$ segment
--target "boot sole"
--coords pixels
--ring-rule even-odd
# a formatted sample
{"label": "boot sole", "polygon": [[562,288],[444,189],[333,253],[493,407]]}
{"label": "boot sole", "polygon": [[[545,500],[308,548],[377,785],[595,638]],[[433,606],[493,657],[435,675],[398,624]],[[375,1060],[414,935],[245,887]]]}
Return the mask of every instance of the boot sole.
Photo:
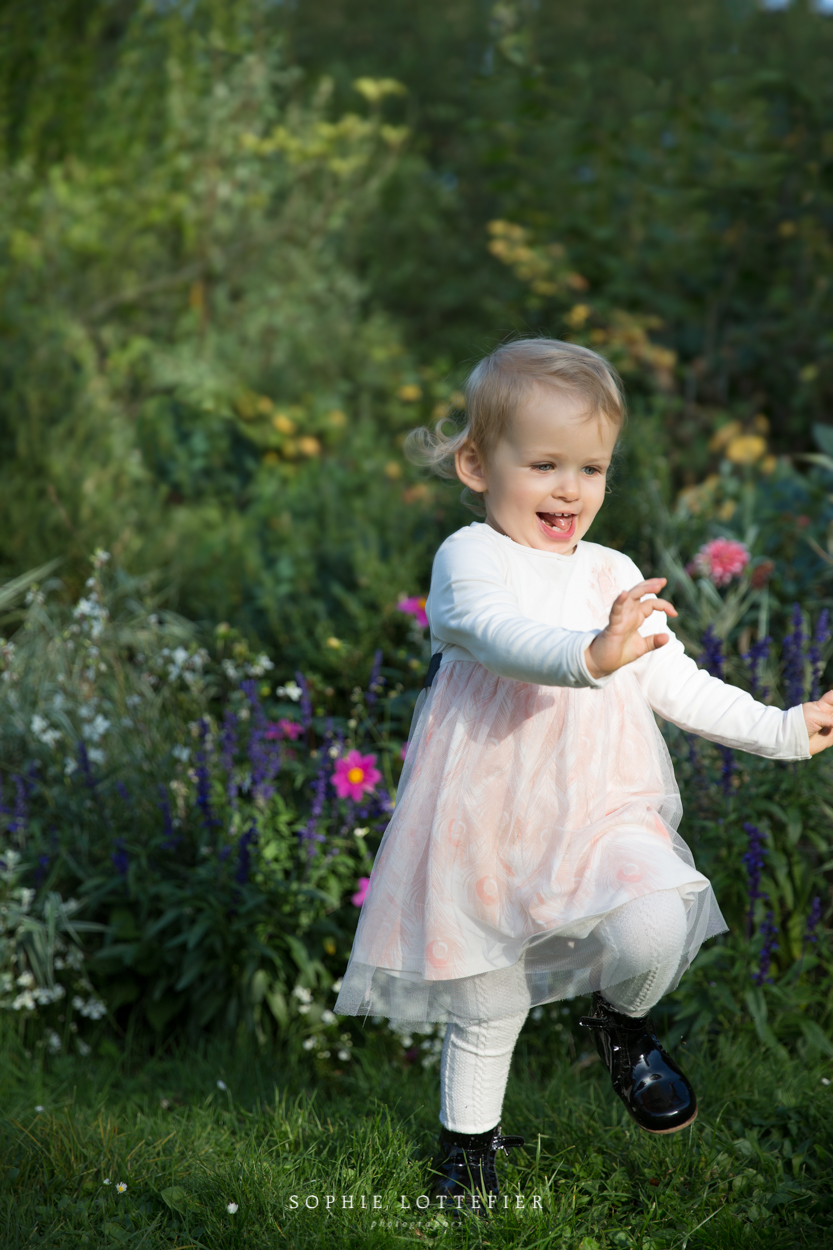
{"label": "boot sole", "polygon": [[635,1119],[635,1123],[644,1131],[653,1135],[669,1135],[683,1130],[691,1125],[696,1119],[700,1108],[697,1108],[693,1116],[686,1122],[672,1128],[657,1130],[648,1129],[641,1125]]}

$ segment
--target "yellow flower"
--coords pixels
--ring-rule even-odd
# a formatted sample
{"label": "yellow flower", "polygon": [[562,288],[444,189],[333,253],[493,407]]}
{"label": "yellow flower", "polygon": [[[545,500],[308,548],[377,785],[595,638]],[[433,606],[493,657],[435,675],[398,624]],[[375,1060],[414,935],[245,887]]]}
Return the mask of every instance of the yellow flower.
{"label": "yellow flower", "polygon": [[384,468],[384,472],[387,478],[392,481],[396,480],[402,476],[402,467],[397,461],[389,461]]}
{"label": "yellow flower", "polygon": [[295,432],[296,425],[286,414],[279,412],[272,417],[272,425],[281,434],[289,435]]}
{"label": "yellow flower", "polygon": [[732,421],[716,430],[709,442],[708,446],[710,451],[722,451],[732,439],[741,434],[742,427],[738,421]]}
{"label": "yellow flower", "polygon": [[317,456],[321,451],[321,445],[318,439],[313,436],[303,436],[298,441],[298,447],[302,454],[309,457]]}
{"label": "yellow flower", "polygon": [[402,95],[407,94],[407,89],[400,81],[390,78],[376,79],[369,77],[360,77],[353,81],[354,89],[370,103],[377,103],[387,95]]}
{"label": "yellow flower", "polygon": [[768,454],[762,461],[760,467],[762,472],[768,475],[772,473],[777,466],[777,459],[773,454]]}
{"label": "yellow flower", "polygon": [[578,329],[582,327],[590,315],[592,310],[588,304],[584,303],[578,303],[566,314],[565,321],[573,328]]}
{"label": "yellow flower", "polygon": [[260,414],[268,416],[273,411],[274,405],[271,399],[267,396],[263,395],[258,398],[256,405],[257,410]]}
{"label": "yellow flower", "polygon": [[422,390],[419,385],[410,383],[401,385],[397,392],[398,398],[404,402],[415,402],[422,398]]}
{"label": "yellow flower", "polygon": [[347,422],[347,416],[341,409],[334,409],[327,413],[328,423],[334,428],[343,428]]}
{"label": "yellow flower", "polygon": [[721,520],[727,521],[731,519],[735,512],[737,505],[735,500],[726,500],[721,506],[718,511],[718,515]]}
{"label": "yellow flower", "polygon": [[725,457],[733,463],[749,465],[759,460],[765,455],[767,448],[766,440],[762,436],[754,434],[746,434],[737,436],[731,440],[726,448]]}
{"label": "yellow flower", "polygon": [[342,647],[342,641],[336,637],[330,636],[326,641],[326,645],[333,650],[340,650]]}

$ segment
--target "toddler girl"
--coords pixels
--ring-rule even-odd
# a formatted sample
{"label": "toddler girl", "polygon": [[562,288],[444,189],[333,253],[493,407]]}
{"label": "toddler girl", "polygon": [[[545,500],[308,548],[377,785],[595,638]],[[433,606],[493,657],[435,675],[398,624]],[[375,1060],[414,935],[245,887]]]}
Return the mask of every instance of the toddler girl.
{"label": "toddler girl", "polygon": [[621,384],[612,366],[596,353],[569,343],[537,338],[504,344],[475,367],[466,386],[466,428],[456,437],[420,430],[410,437],[412,453],[483,498],[487,519],[452,534],[436,553],[427,608],[434,654],[417,708],[394,814],[378,853],[335,1012],[395,1017],[417,1030],[428,1022],[447,1022],[441,1062],[441,1148],[433,1191],[441,1204],[493,1205],[497,1197],[495,1151],[523,1141],[501,1135],[499,1120],[513,1048],[530,1006],[592,993],[592,1014],[584,1020],[635,1123],[651,1133],[672,1133],[689,1125],[698,1113],[694,1089],[657,1040],[648,1012],[685,972],[704,940],[727,929],[711,888],[677,831],[682,808],[669,755],[653,715],[730,747],[781,760],[805,759],[833,743],[833,695],[781,712],[699,669],[666,626],[674,606],[656,597],[665,579],[645,579],[628,556],[583,539],[603,502],[607,475],[625,412]]}

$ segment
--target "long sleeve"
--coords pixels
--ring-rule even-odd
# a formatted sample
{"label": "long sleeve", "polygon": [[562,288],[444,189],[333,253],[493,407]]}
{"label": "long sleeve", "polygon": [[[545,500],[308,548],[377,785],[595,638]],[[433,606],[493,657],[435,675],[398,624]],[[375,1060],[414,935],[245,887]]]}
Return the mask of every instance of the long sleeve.
{"label": "long sleeve", "polygon": [[658,631],[670,634],[670,641],[657,651],[647,654],[629,666],[638,680],[648,703],[657,714],[681,728],[727,746],[773,759],[794,760],[810,758],[808,734],[800,705],[785,711],[759,702],[747,693],[710,675],[685,653],[683,645],[670,631],[664,614],[657,612],[650,617],[640,632],[647,636]]}
{"label": "long sleeve", "polygon": [[599,630],[584,631],[553,627],[522,614],[516,597],[507,585],[499,554],[485,542],[445,542],[435,558],[426,609],[435,646],[452,657],[474,659],[497,675],[540,685],[599,688],[611,678],[594,679],[585,666],[584,653]]}

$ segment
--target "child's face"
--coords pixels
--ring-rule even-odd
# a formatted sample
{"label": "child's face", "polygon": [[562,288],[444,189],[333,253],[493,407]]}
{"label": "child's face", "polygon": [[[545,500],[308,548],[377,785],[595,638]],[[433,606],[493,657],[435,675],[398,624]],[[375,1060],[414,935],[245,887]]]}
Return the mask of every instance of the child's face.
{"label": "child's face", "polygon": [[573,554],[578,541],[586,534],[603,502],[608,471],[618,433],[617,426],[602,416],[588,416],[586,400],[543,385],[536,386],[521,404],[505,436],[498,443],[486,464],[471,445],[465,448],[456,457],[457,476],[471,489],[484,494],[488,523],[520,544],[545,551]]}

